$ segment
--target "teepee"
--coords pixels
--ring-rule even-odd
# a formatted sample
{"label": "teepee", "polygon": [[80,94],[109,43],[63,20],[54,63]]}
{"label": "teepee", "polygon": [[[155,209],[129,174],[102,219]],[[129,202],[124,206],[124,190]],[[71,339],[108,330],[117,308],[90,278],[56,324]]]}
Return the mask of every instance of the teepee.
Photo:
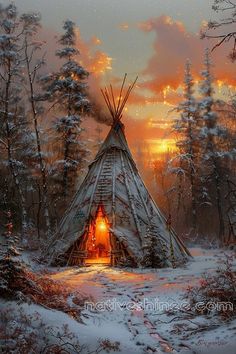
{"label": "teepee", "polygon": [[148,191],[138,171],[125,138],[124,127],[121,121],[123,109],[131,91],[135,85],[137,78],[124,94],[125,75],[121,88],[118,101],[115,100],[112,87],[101,92],[114,122],[104,142],[100,148],[94,160],[90,165],[87,175],[78,189],[53,238],[47,248],[46,255],[50,263],[56,265],[82,265],[94,263],[103,263],[112,265],[137,266],[153,266],[157,267],[176,266],[186,261],[190,253],[172,229],[161,213]]}

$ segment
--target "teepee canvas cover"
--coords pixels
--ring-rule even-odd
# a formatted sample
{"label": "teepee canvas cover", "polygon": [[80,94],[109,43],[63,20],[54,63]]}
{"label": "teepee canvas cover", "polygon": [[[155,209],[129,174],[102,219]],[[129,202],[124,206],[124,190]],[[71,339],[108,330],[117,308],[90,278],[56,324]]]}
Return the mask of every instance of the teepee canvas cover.
{"label": "teepee canvas cover", "polygon": [[140,176],[128,146],[124,132],[124,127],[121,121],[122,110],[132,88],[134,84],[130,86],[123,100],[121,99],[124,82],[123,83],[118,104],[116,107],[112,90],[111,91],[112,96],[110,100],[107,89],[103,94],[113,118],[113,124],[108,135],[93,161],[85,178],[74,197],[55,234],[47,249],[47,255],[51,264],[72,265],[84,265],[89,258],[102,259],[108,259],[111,265],[129,265],[136,266],[145,265],[146,260],[150,257],[156,258],[157,262],[153,262],[162,266],[169,266],[175,264],[183,263],[190,254],[182,242],[167,224],[165,219],[150,195]]}

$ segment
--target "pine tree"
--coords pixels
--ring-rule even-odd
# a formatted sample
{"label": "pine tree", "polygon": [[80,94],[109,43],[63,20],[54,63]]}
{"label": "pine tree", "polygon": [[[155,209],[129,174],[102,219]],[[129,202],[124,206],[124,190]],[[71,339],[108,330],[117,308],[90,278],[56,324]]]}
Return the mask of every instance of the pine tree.
{"label": "pine tree", "polygon": [[20,251],[18,247],[18,238],[13,229],[13,225],[12,214],[9,209],[7,212],[7,222],[5,226],[5,231],[4,235],[5,239],[5,243],[1,249],[0,254],[0,296],[5,297],[9,299],[9,297],[14,297],[18,295],[17,293],[25,280],[25,269],[24,265],[18,257],[20,256]]}
{"label": "pine tree", "polygon": [[56,138],[56,144],[59,150],[59,156],[56,156],[56,160],[53,167],[54,175],[58,180],[60,187],[60,191],[64,199],[71,194],[77,178],[78,172],[82,165],[86,154],[86,150],[82,142],[81,133],[82,131],[81,124],[83,116],[90,110],[90,104],[88,99],[86,79],[89,73],[76,61],[79,52],[76,46],[76,40],[75,25],[72,21],[68,20],[64,24],[64,29],[65,33],[60,38],[59,43],[64,48],[57,50],[56,54],[59,58],[65,60],[59,71],[43,78],[42,81],[46,90],[44,98],[51,102],[53,109],[57,109],[60,113],[64,112],[64,115],[57,117],[54,126]]}
{"label": "pine tree", "polygon": [[228,203],[227,211],[228,227],[228,236],[226,240],[226,243],[230,245],[231,244],[236,244],[236,183],[235,183],[229,179],[229,176],[227,179],[227,192],[226,199]]}
{"label": "pine tree", "polygon": [[225,231],[224,218],[224,204],[223,191],[225,180],[225,170],[224,168],[225,158],[230,152],[226,151],[227,143],[226,145],[228,133],[226,129],[219,124],[219,119],[214,109],[215,102],[213,96],[214,92],[213,85],[213,78],[211,72],[211,65],[208,48],[205,54],[205,58],[204,62],[205,68],[202,72],[202,76],[203,78],[200,87],[201,98],[199,102],[201,125],[201,133],[200,131],[202,149],[201,174],[202,185],[205,191],[205,195],[212,205],[216,207],[219,221],[219,232],[218,230],[220,244],[223,244]]}
{"label": "pine tree", "polygon": [[[192,225],[194,232],[196,232],[197,202],[197,179],[198,167],[199,139],[198,116],[198,106],[195,98],[193,89],[194,83],[191,73],[191,65],[189,61],[187,61],[185,70],[184,91],[184,96],[185,100],[177,106],[176,110],[179,114],[179,117],[175,121],[173,128],[177,135],[177,141],[176,145],[179,149],[179,153],[172,162],[174,163],[175,167],[172,171],[177,175],[179,181],[178,184],[179,204],[182,194],[182,188],[183,176],[185,177],[185,183],[189,181],[189,195],[191,200],[190,205],[191,203]],[[188,181],[186,181],[187,177]]]}
{"label": "pine tree", "polygon": [[167,253],[165,248],[161,241],[155,236],[151,234],[150,229],[148,229],[147,232],[144,243],[143,248],[144,255],[141,261],[141,265],[144,267],[149,268],[161,268],[165,266],[166,264],[166,255]]}
{"label": "pine tree", "polygon": [[[21,216],[22,230],[25,231],[27,224],[26,200],[24,188],[24,176],[25,166],[23,162],[19,157],[23,155],[23,147],[22,142],[26,143],[27,137],[27,123],[21,99],[22,81],[21,40],[21,36],[24,30],[21,25],[15,5],[13,4],[6,7],[2,7],[0,13],[0,73],[1,89],[0,94],[1,98],[0,105],[0,120],[1,124],[0,128],[1,148],[2,157],[1,162],[2,168],[7,168],[10,173],[11,179],[17,192],[19,200],[21,212]],[[7,184],[11,182],[7,176],[5,180]]]}

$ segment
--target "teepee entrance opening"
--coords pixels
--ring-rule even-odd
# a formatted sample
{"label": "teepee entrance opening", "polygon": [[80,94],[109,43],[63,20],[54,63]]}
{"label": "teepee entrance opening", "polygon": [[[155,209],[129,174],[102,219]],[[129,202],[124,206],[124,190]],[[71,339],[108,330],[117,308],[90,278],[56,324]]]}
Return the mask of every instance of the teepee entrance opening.
{"label": "teepee entrance opening", "polygon": [[109,224],[104,212],[103,206],[99,206],[97,211],[95,220],[91,221],[89,228],[87,241],[86,245],[87,257],[84,264],[110,264],[111,259],[110,258],[111,250],[110,237]]}

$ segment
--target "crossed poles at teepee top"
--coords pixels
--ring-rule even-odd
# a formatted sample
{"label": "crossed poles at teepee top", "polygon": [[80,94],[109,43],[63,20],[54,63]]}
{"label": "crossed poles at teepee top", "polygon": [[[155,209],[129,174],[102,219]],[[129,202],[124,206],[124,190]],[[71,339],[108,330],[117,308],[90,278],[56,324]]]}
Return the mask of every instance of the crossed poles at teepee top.
{"label": "crossed poles at teepee top", "polygon": [[118,105],[116,102],[114,97],[114,93],[112,85],[110,83],[110,92],[105,86],[105,90],[101,89],[102,94],[109,111],[113,119],[113,123],[117,122],[117,121],[121,120],[122,116],[122,112],[131,92],[135,85],[138,79],[138,75],[136,78],[133,83],[129,86],[125,94],[124,99],[122,99],[122,95],[125,83],[127,76],[127,72],[124,76],[119,95],[118,100]]}

